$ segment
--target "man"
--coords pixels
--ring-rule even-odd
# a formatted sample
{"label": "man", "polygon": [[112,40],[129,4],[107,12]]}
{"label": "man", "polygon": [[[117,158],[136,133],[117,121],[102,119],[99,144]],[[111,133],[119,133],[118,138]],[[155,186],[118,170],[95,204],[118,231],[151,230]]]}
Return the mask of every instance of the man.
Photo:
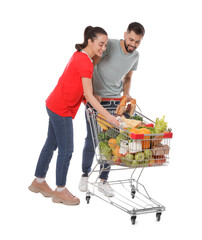
{"label": "man", "polygon": [[[121,93],[127,96],[127,101],[131,100],[130,92],[131,80],[133,72],[137,69],[139,57],[139,54],[136,50],[140,44],[145,32],[144,27],[140,23],[134,22],[129,25],[127,30],[124,34],[124,40],[109,39],[106,50],[101,57],[94,59],[93,86],[94,90],[94,94],[101,102],[104,107],[107,106],[115,107],[114,102],[117,106],[120,102]],[[90,128],[88,121],[87,121],[87,134],[83,151],[82,168],[83,174],[80,181],[79,186],[80,191],[86,192],[87,188],[87,182],[88,174],[91,170],[92,165],[94,156],[94,147],[92,142],[92,138]],[[100,175],[99,190],[107,196],[112,198],[114,195],[114,191],[107,182],[109,171],[103,171]],[[110,166],[105,164],[105,168]],[[110,102],[111,99],[114,99],[114,101]]]}

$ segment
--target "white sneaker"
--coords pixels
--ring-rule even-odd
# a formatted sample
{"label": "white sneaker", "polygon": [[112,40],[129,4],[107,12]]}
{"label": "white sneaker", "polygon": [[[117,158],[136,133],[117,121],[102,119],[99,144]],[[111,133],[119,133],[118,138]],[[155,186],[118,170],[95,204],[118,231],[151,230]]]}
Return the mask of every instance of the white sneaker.
{"label": "white sneaker", "polygon": [[79,185],[79,190],[82,192],[86,192],[87,190],[87,181],[88,177],[81,177]]}
{"label": "white sneaker", "polygon": [[104,195],[108,197],[112,197],[115,196],[115,195],[114,191],[106,181],[100,181],[98,184],[98,190],[104,194]]}

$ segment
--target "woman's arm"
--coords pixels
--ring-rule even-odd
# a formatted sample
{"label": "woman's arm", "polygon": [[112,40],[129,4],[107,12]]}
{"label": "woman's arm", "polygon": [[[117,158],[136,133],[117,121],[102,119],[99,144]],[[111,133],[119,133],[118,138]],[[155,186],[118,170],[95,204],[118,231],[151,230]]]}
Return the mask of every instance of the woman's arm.
{"label": "woman's arm", "polygon": [[86,78],[82,78],[82,82],[83,86],[84,94],[87,101],[88,102],[102,115],[106,118],[106,120],[113,124],[118,125],[119,125],[119,123],[116,118],[107,111],[98,101],[94,96],[93,94],[92,79]]}

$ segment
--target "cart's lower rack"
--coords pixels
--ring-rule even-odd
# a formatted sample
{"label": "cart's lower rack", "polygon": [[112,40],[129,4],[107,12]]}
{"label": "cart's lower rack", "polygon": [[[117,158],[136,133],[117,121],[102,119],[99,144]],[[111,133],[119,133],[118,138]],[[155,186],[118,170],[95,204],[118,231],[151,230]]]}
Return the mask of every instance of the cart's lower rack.
{"label": "cart's lower rack", "polygon": [[154,199],[150,197],[145,187],[134,179],[124,179],[126,180],[111,181],[107,182],[111,187],[112,185],[115,195],[114,197],[109,197],[104,193],[99,191],[99,182],[88,182],[88,190],[86,196],[86,200],[88,204],[91,196],[95,196],[116,207],[131,215],[132,224],[135,224],[135,222],[137,215],[148,213],[156,213],[157,222],[159,221],[162,212],[165,211],[165,207]]}
{"label": "cart's lower rack", "polygon": [[[139,168],[150,167],[163,166],[167,166],[169,163],[169,158],[167,157],[159,158],[158,161],[152,162],[148,162],[136,163],[138,162],[133,163],[129,162],[125,162],[125,163],[120,161],[120,158],[115,158],[115,156],[113,160],[104,160],[99,159],[99,156],[97,156],[97,160],[99,164],[104,165],[104,164],[108,164],[112,166],[117,166],[127,168]],[[105,170],[107,170],[106,168]]]}

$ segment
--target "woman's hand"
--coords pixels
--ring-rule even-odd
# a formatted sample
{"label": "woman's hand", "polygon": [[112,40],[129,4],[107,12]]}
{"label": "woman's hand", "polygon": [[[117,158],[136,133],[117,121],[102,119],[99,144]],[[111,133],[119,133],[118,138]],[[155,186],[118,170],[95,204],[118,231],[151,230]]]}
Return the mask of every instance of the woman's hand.
{"label": "woman's hand", "polygon": [[106,120],[111,123],[118,126],[120,125],[118,119],[117,121],[116,117],[109,113],[109,114],[110,115],[106,116]]}

